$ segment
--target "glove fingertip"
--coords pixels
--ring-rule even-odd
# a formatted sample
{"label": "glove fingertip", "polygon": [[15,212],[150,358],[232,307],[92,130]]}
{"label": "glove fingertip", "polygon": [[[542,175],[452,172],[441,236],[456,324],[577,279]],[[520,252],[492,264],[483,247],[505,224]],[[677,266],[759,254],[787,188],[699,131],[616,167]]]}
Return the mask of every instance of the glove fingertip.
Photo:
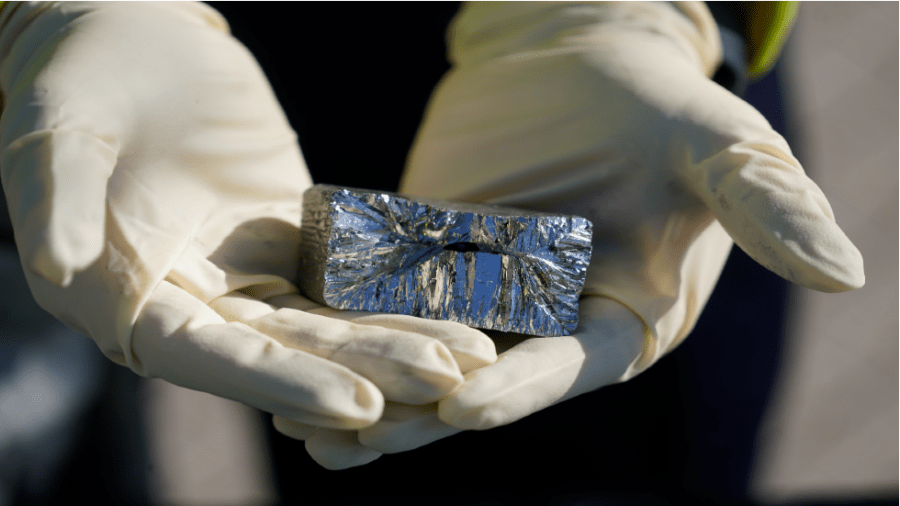
{"label": "glove fingertip", "polygon": [[33,273],[39,276],[53,285],[59,287],[66,287],[71,284],[74,274],[75,269],[71,266],[61,260],[62,255],[52,253],[50,245],[43,241],[41,241],[24,250],[23,255],[27,268]]}
{"label": "glove fingertip", "polygon": [[[761,265],[791,282],[823,292],[840,292],[860,288],[865,282],[862,257],[859,251],[836,222],[829,202],[819,187],[807,177],[795,160],[784,152],[764,144],[736,145],[713,160],[725,167],[740,165],[739,170],[716,170],[711,173],[727,172],[728,176],[716,179],[719,183],[701,191],[718,220],[739,247]],[[732,159],[735,154],[743,154],[744,158]]]}
{"label": "glove fingertip", "polygon": [[298,422],[277,415],[273,415],[273,426],[278,432],[293,439],[300,440],[305,440],[318,430],[318,427],[311,425]]}
{"label": "glove fingertip", "polygon": [[331,470],[342,470],[367,464],[379,458],[383,454],[364,446],[358,441],[355,431],[347,431],[320,429],[307,438],[305,442],[305,448],[314,461],[326,469]]}
{"label": "glove fingertip", "polygon": [[490,354],[481,354],[477,355],[469,353],[454,352],[454,357],[459,367],[460,372],[464,374],[469,372],[495,363],[497,359],[496,353]]}
{"label": "glove fingertip", "polygon": [[865,285],[865,277],[862,255],[837,225],[832,222],[809,229],[806,234],[799,233],[775,235],[759,230],[751,234],[735,235],[735,241],[752,258],[771,271],[789,281],[814,290],[830,293],[844,292],[857,289]]}
{"label": "glove fingertip", "polygon": [[358,434],[358,439],[361,444],[384,454],[393,454],[412,450],[461,432],[462,429],[446,424],[438,418],[436,410],[423,410],[422,415],[402,421],[394,422],[382,421],[370,427],[360,430]]}
{"label": "glove fingertip", "polygon": [[324,417],[320,422],[323,426],[330,426],[336,429],[358,429],[370,426],[379,420],[384,410],[385,400],[380,390],[370,382],[361,378],[355,384],[352,390],[352,397],[346,396],[340,399],[334,399],[335,403],[330,406],[338,416],[333,415]]}
{"label": "glove fingertip", "polygon": [[[103,247],[102,224],[98,230],[80,230],[81,234],[76,231],[56,230],[52,226],[46,232],[33,234],[31,243],[23,246],[21,253],[26,267],[32,272],[55,286],[64,288],[70,285],[75,274],[80,271],[86,269],[101,256]],[[21,234],[28,236],[28,232]]]}
{"label": "glove fingertip", "polygon": [[865,285],[865,276],[862,255],[852,244],[848,244],[851,251],[846,251],[838,257],[838,261],[829,262],[827,266],[820,269],[821,275],[813,283],[800,283],[808,287],[822,292],[835,293],[858,289]]}
{"label": "glove fingertip", "polygon": [[483,406],[473,406],[461,401],[456,396],[450,396],[439,404],[438,416],[440,420],[449,425],[464,430],[485,430],[509,423],[502,419],[495,410],[490,410]]}

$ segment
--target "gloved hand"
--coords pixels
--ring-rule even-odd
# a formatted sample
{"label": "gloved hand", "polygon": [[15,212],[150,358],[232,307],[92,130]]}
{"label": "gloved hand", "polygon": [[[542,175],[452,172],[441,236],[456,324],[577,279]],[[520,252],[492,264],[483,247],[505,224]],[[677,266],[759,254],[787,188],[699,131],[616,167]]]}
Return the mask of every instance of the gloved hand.
{"label": "gloved hand", "polygon": [[225,20],[210,7],[197,3],[65,3],[9,3],[0,16],[0,83],[4,107],[0,121],[0,169],[18,247],[29,286],[39,304],[69,326],[92,338],[109,358],[139,373],[249,404],[288,419],[331,428],[361,428],[377,421],[386,399],[414,405],[436,401],[462,383],[462,373],[496,360],[493,343],[482,333],[452,322],[424,321],[412,317],[343,312],[323,308],[299,295],[290,280],[296,275],[302,191],[311,184],[296,139],[264,75],[249,52],[229,34]]}
{"label": "gloved hand", "polygon": [[678,345],[691,331],[718,278],[733,242],[764,266],[788,280],[820,291],[837,292],[864,285],[862,257],[836,223],[825,196],[803,171],[787,144],[755,109],[709,79],[722,57],[716,24],[702,3],[478,3],[466,4],[451,26],[449,37],[452,68],[435,91],[410,156],[401,191],[413,195],[484,202],[584,216],[594,222],[594,249],[580,308],[580,326],[572,336],[548,338],[503,337],[514,345],[495,363],[466,374],[466,383],[437,405],[411,411],[388,406],[381,422],[353,434],[293,429],[340,465],[340,457],[367,451],[392,452],[408,450],[463,429],[487,429],[509,423],[574,396],[636,376]]}

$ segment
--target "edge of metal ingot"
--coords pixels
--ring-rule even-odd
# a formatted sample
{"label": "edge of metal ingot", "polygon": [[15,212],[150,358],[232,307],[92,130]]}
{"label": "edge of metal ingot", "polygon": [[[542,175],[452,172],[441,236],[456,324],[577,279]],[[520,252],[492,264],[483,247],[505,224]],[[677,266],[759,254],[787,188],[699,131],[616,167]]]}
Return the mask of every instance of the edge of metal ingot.
{"label": "edge of metal ingot", "polygon": [[578,304],[591,254],[591,223],[583,217],[549,214],[505,207],[402,196],[393,193],[315,184],[304,193],[298,285],[308,298],[337,309],[406,314],[424,318],[452,320],[477,328],[545,336],[571,335],[578,323]]}

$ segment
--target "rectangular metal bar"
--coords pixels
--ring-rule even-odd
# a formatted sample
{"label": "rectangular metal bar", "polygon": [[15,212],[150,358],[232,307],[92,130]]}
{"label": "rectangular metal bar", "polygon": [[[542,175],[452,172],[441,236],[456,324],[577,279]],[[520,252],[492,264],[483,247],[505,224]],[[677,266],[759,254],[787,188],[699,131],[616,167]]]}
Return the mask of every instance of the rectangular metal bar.
{"label": "rectangular metal bar", "polygon": [[591,224],[586,218],[547,214],[512,208],[408,197],[391,193],[321,185],[316,185],[305,192],[302,222],[299,285],[307,297],[337,309],[406,314],[424,318],[452,320],[478,328],[544,336],[570,335],[578,323],[578,303],[591,253]]}

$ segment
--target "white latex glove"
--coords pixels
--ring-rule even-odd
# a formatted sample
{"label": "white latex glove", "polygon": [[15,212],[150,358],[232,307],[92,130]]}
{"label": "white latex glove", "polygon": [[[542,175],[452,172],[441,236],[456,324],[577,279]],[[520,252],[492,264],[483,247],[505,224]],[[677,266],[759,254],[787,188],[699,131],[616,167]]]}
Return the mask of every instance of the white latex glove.
{"label": "white latex glove", "polygon": [[787,144],[755,109],[709,79],[722,57],[717,27],[702,3],[478,3],[466,4],[449,31],[451,70],[436,89],[410,156],[401,191],[412,195],[484,202],[584,216],[593,221],[594,249],[581,302],[579,327],[572,336],[548,338],[503,337],[514,345],[493,364],[466,374],[466,383],[437,405],[414,412],[389,406],[381,422],[358,432],[358,438],[318,437],[322,430],[306,434],[320,452],[332,455],[333,467],[353,465],[352,456],[365,451],[394,452],[408,450],[463,429],[487,429],[509,423],[561,401],[636,376],[678,345],[690,333],[720,274],[733,241],[759,263],[788,280],[821,291],[838,292],[864,285],[862,256],[838,226],[824,194],[804,173]]}
{"label": "white latex glove", "polygon": [[412,317],[340,312],[323,308],[298,295],[291,281],[296,274],[302,192],[311,184],[295,136],[255,58],[230,35],[225,20],[210,7],[197,3],[71,3],[11,3],[0,14],[0,82],[5,106],[0,121],[0,169],[24,271],[36,301],[67,325],[91,337],[108,357],[142,375],[160,377],[179,385],[234,399],[286,418],[325,427],[361,428],[379,419],[385,399],[414,405],[436,401],[463,382],[461,373],[496,360],[493,344],[484,334],[452,322],[423,321]]}

